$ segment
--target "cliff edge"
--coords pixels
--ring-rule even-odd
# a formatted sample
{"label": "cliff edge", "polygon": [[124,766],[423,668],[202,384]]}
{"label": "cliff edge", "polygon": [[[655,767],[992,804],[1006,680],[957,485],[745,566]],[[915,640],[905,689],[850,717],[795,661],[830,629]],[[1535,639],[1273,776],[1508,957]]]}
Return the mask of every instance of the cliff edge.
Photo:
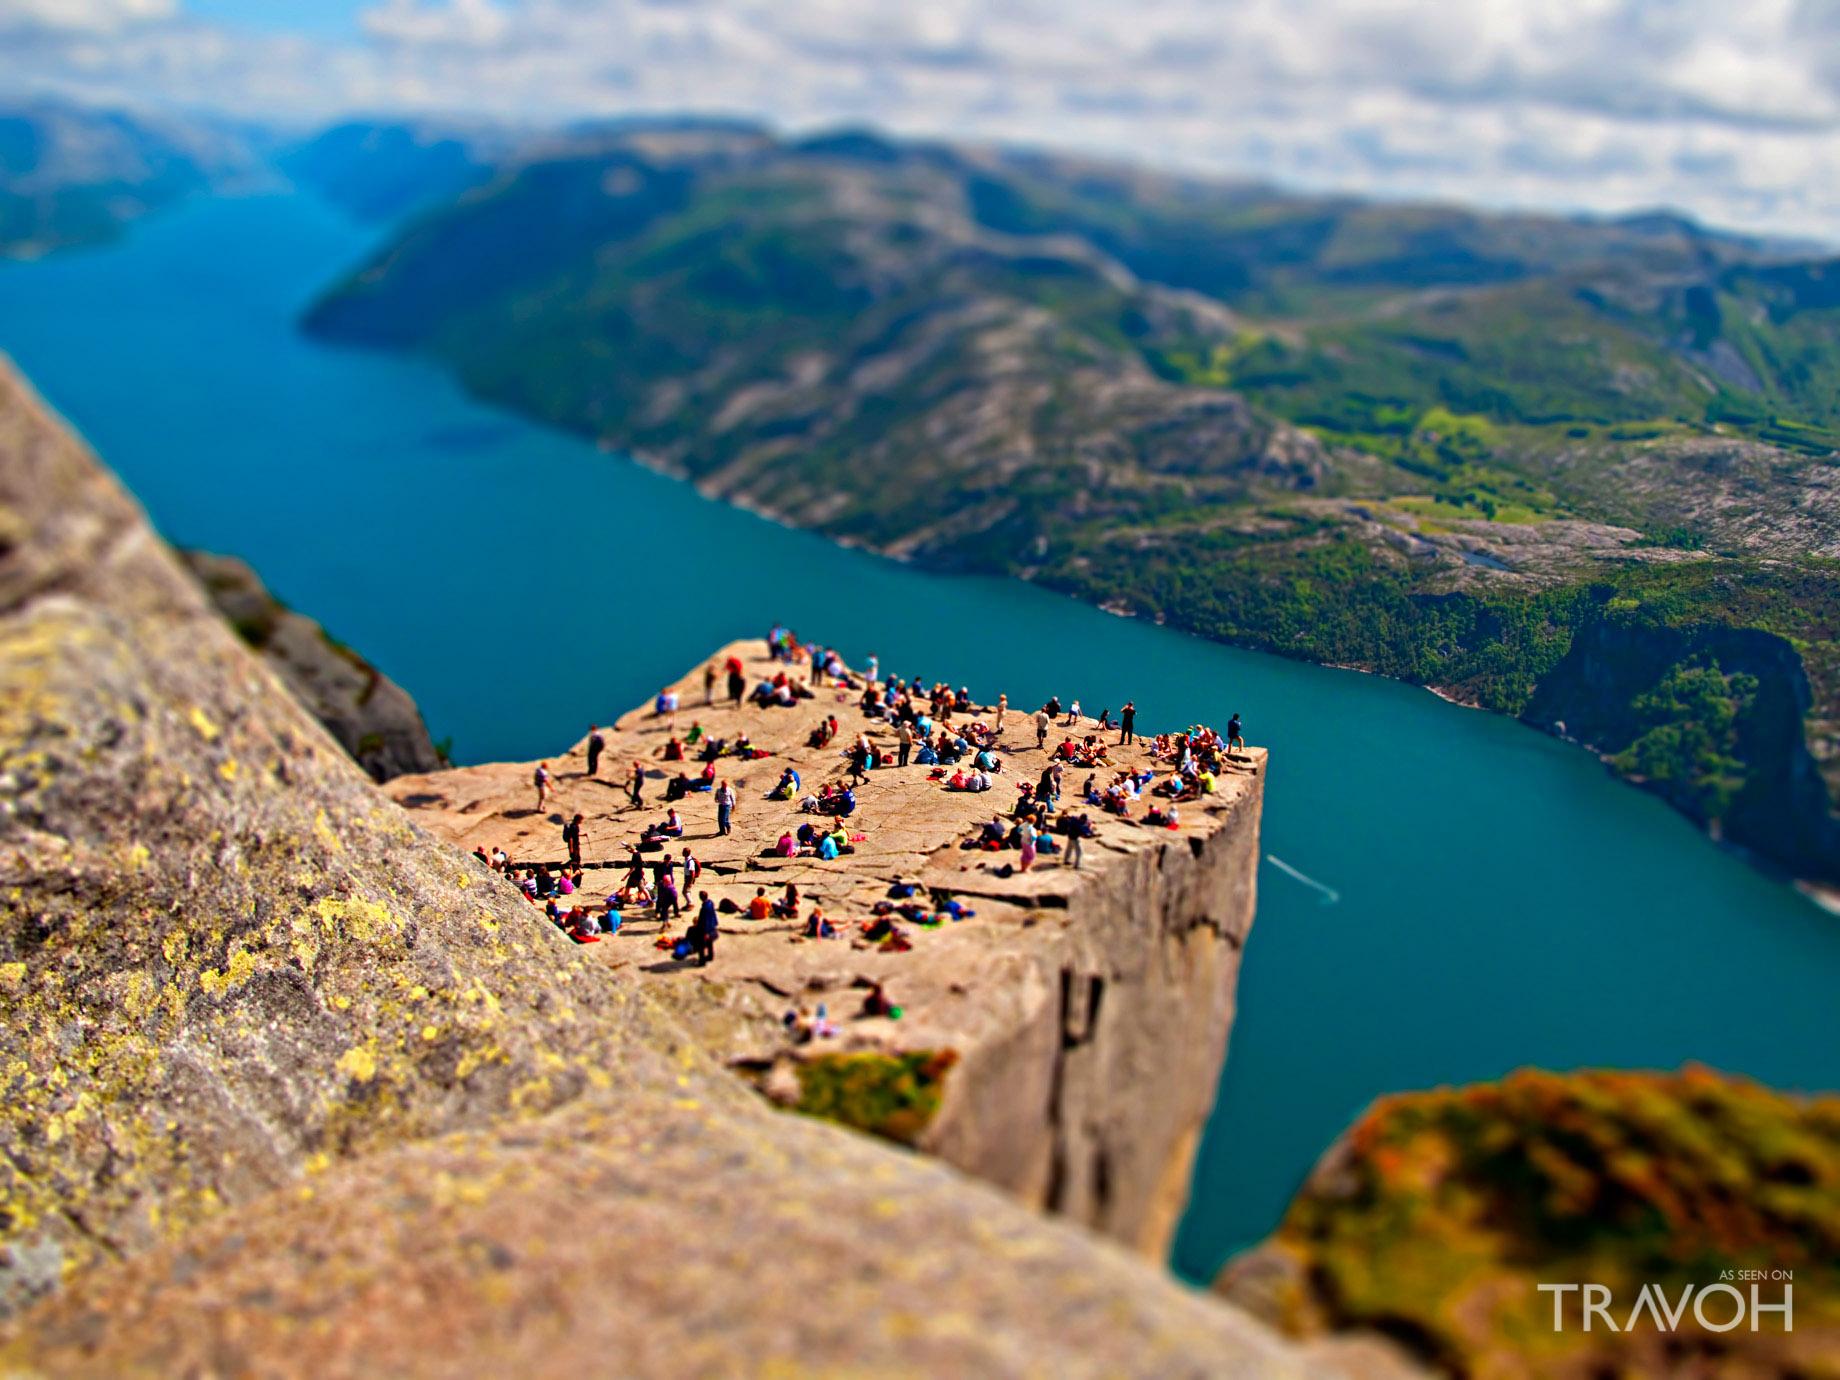
{"label": "cliff edge", "polygon": [[409,694],[358,653],[332,638],[318,622],[286,606],[272,595],[249,565],[237,558],[192,550],[179,555],[222,615],[291,692],[375,781],[382,782],[405,773],[434,771],[446,764],[433,742],[417,706]]}
{"label": "cliff edge", "polygon": [[[513,864],[566,864],[561,825],[582,814],[582,894],[598,908],[628,873],[641,832],[675,807],[684,828],[668,852],[690,851],[703,871],[696,888],[740,912],[726,916],[715,962],[705,969],[654,947],[671,927],[643,908],[596,950],[599,962],[636,971],[724,1063],[751,1073],[781,1099],[917,1146],[1041,1206],[1123,1239],[1161,1260],[1186,1201],[1193,1155],[1214,1098],[1233,1017],[1240,951],[1253,919],[1266,750],[1246,749],[1226,764],[1213,793],[1178,807],[1178,828],[1144,823],[1148,808],[1169,803],[1148,793],[1126,819],[1078,802],[1083,778],[1126,771],[1170,774],[1142,735],[1127,745],[1089,719],[1056,721],[1041,747],[1028,714],[1009,711],[993,751],[1000,767],[988,792],[947,790],[944,767],[887,764],[867,771],[846,826],[854,851],[834,859],[775,855],[776,840],[824,817],[801,811],[799,800],[849,783],[848,750],[861,731],[878,753],[897,758],[896,725],[859,709],[863,679],[846,672],[846,684],[771,660],[764,641],[723,647],[711,665],[737,665],[749,690],[783,672],[811,696],[763,708],[706,691],[700,667],[671,687],[684,708],[673,716],[634,710],[603,732],[597,775],[588,772],[586,739],[547,765],[556,784],[540,813],[533,805],[533,763],[478,766],[391,782],[389,793],[435,834],[470,849],[503,850]],[[1066,741],[1103,744],[1104,766],[1065,766],[1062,812],[1085,811],[1096,827],[1077,870],[1060,851],[1019,872],[1017,852],[965,847],[998,812],[1006,816]],[[663,799],[674,777],[695,781],[707,770],[736,789],[732,834],[718,834],[713,790]],[[801,894],[797,913],[750,920],[744,911],[758,891],[780,900],[789,884]],[[806,935],[814,904],[839,931],[831,940]],[[996,722],[994,705],[957,712],[954,722]],[[835,1031],[810,1039],[810,1019],[821,1003]],[[800,777],[795,799],[773,798],[786,771]],[[638,806],[628,798],[633,768],[648,773]],[[836,719],[838,736],[818,746],[825,720]],[[757,757],[733,755],[743,739]]]}
{"label": "cliff edge", "polygon": [[1307,1374],[1299,1354],[1232,1309],[1193,1294],[1107,1242],[1045,1219],[943,1165],[766,1105],[716,1066],[641,984],[573,945],[498,878],[418,828],[368,782],[206,605],[125,495],[9,372],[0,372],[0,966],[0,1045],[9,1091],[0,1121],[0,1250],[6,1367],[42,1374],[723,1374],[851,1368],[889,1373]]}

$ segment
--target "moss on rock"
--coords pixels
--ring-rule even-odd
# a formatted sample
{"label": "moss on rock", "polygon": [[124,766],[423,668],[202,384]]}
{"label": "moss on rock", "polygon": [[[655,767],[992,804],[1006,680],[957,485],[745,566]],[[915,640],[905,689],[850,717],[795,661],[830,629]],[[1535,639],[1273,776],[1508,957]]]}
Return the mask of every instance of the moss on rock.
{"label": "moss on rock", "polygon": [[806,1114],[841,1123],[901,1144],[914,1144],[940,1107],[946,1076],[958,1058],[954,1050],[920,1051],[891,1055],[869,1052],[822,1055],[798,1064],[801,1096],[796,1108]]}

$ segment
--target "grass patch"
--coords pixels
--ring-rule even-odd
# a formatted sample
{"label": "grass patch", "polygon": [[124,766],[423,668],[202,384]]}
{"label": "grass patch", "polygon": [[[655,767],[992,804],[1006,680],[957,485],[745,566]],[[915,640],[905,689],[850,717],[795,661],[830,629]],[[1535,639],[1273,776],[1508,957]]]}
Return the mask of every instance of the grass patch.
{"label": "grass patch", "polygon": [[888,1055],[871,1053],[821,1055],[797,1065],[802,1093],[796,1109],[805,1114],[837,1122],[900,1144],[913,1145],[937,1111],[943,1094],[945,1077],[958,1059],[955,1050],[941,1050]]}

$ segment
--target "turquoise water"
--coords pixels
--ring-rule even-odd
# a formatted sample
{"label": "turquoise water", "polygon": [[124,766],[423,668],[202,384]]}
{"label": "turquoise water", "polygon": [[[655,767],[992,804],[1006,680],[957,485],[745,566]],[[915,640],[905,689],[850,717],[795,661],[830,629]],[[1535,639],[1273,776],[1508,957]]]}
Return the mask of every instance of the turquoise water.
{"label": "turquoise water", "polygon": [[124,245],[0,269],[0,344],[104,454],[174,541],[246,555],[281,597],[312,613],[410,689],[461,760],[539,757],[637,701],[728,637],[761,634],[775,617],[896,672],[949,680],[1026,705],[1058,692],[1096,710],[1134,697],[1152,725],[1245,716],[1251,740],[1273,749],[1264,832],[1268,852],[1341,894],[1338,904],[1276,867],[1265,867],[1230,1059],[1175,1261],[1193,1279],[1272,1227],[1315,1155],[1377,1094],[1541,1066],[1676,1066],[1689,1058],[1789,1087],[1840,1088],[1840,923],[1711,845],[1659,803],[1613,781],[1583,752],[1396,683],[1248,654],[1095,611],[1017,583],[927,576],[700,499],[690,488],[466,400],[429,365],[315,346],[291,330],[305,298],[366,249],[366,234],[301,197],[203,202],[140,227]]}

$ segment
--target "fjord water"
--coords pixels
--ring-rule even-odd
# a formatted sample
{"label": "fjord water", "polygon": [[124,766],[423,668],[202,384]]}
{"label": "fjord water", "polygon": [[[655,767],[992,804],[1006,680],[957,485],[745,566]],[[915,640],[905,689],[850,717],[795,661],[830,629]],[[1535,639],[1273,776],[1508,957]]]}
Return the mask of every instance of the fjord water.
{"label": "fjord water", "polygon": [[308,343],[293,327],[301,305],[364,252],[370,236],[303,196],[201,202],[138,227],[122,245],[0,268],[0,344],[128,482],[172,541],[246,556],[281,597],[315,616],[408,688],[460,761],[537,757],[563,748],[729,638],[761,634],[775,617],[896,672],[968,684],[978,697],[1034,706],[1053,692],[1096,710],[1134,698],[1152,726],[1245,716],[1251,740],[1272,749],[1263,837],[1266,852],[1341,895],[1336,904],[1283,869],[1265,866],[1229,1062],[1174,1261],[1193,1280],[1272,1227],[1316,1155],[1377,1094],[1500,1075],[1520,1065],[1673,1067],[1692,1059],[1791,1088],[1840,1088],[1840,922],[1711,845],[1660,803],[1610,779],[1586,753],[1393,682],[1245,653],[1105,614],[1014,582],[931,577],[701,499],[689,487],[465,399],[432,365]]}

